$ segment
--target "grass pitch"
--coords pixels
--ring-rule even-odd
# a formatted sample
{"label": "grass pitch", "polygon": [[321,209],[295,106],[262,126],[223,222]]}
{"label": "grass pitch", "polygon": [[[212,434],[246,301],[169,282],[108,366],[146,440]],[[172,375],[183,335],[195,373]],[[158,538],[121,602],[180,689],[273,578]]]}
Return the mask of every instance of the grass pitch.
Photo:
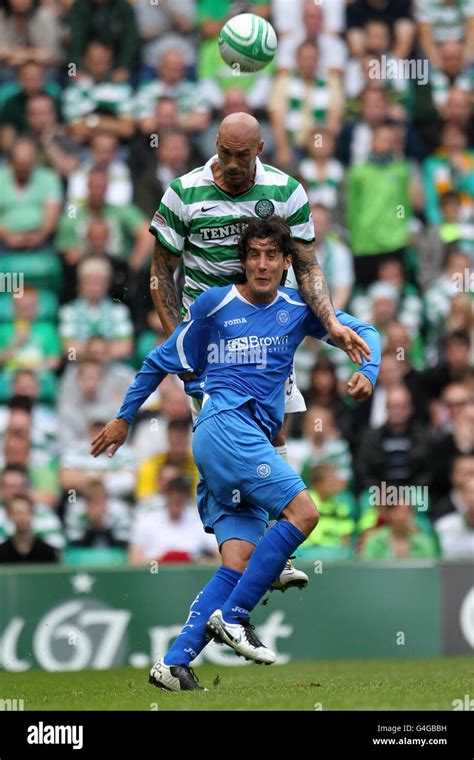
{"label": "grass pitch", "polygon": [[27,673],[2,673],[2,694],[24,700],[24,710],[173,710],[358,710],[452,710],[454,699],[462,699],[473,691],[474,660],[467,657],[433,659],[295,662],[286,665],[229,667],[206,665],[196,669],[201,685],[208,687],[209,692],[170,693],[147,684],[148,671],[126,667],[112,670],[58,673],[31,671]]}

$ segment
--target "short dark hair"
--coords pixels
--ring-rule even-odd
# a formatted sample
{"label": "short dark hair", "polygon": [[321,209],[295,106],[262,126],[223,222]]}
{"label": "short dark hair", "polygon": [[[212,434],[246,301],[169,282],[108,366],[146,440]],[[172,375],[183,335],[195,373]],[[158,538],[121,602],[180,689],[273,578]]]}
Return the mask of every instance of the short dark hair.
{"label": "short dark hair", "polygon": [[169,494],[172,492],[178,492],[190,496],[191,492],[191,487],[189,483],[185,478],[181,477],[177,477],[170,480],[167,487],[167,493]]}
{"label": "short dark hair", "polygon": [[168,432],[175,431],[175,432],[189,434],[191,427],[191,423],[186,420],[182,420],[177,419],[168,421],[167,430]]}
{"label": "short dark hair", "polygon": [[30,397],[18,394],[12,396],[8,402],[8,407],[11,411],[15,409],[20,409],[25,411],[30,414],[32,413],[33,403]]}
{"label": "short dark hair", "polygon": [[444,347],[446,348],[448,344],[455,342],[463,343],[466,347],[470,348],[470,338],[468,334],[461,330],[457,330],[459,331],[454,331],[449,333],[445,335],[444,342]]}
{"label": "short dark hair", "polygon": [[12,496],[7,500],[5,505],[8,512],[12,503],[16,501],[22,501],[29,505],[30,512],[33,512],[34,506],[33,500],[31,498],[26,492],[21,494],[16,494]]}
{"label": "short dark hair", "polygon": [[245,221],[246,226],[240,235],[237,243],[238,257],[242,264],[245,262],[249,243],[250,240],[256,238],[261,239],[270,238],[282,252],[285,258],[293,254],[295,250],[295,247],[290,228],[286,221],[278,216],[272,216],[266,219],[251,218]]}

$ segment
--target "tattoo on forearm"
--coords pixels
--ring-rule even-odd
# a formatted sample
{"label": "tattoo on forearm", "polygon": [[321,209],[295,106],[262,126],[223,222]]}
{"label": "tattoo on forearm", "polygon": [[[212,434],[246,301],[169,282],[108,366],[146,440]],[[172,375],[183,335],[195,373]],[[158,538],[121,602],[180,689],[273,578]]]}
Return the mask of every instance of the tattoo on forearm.
{"label": "tattoo on forearm", "polygon": [[152,274],[150,282],[151,293],[155,308],[162,323],[167,337],[171,334],[180,320],[179,312],[180,308],[178,295],[174,281],[174,273],[178,261],[177,257],[158,241],[156,240],[152,256]]}
{"label": "tattoo on forearm", "polygon": [[297,254],[293,256],[293,266],[301,294],[308,305],[326,328],[335,314],[327,282],[318,262],[314,250],[314,244],[305,243],[298,241],[295,246]]}

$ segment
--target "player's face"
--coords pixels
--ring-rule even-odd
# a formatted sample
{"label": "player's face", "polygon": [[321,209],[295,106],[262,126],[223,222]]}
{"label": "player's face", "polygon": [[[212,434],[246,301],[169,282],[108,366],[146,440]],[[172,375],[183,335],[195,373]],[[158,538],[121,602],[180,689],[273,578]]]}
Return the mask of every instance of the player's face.
{"label": "player's face", "polygon": [[258,143],[254,140],[236,139],[231,136],[227,137],[218,136],[216,144],[219,162],[226,185],[236,192],[241,188],[246,188],[253,180],[255,169],[256,159],[261,153],[263,149],[263,141]]}
{"label": "player's face", "polygon": [[291,257],[284,257],[283,253],[270,238],[261,239],[255,238],[249,240],[246,257],[244,265],[247,281],[248,294],[256,301],[274,300],[284,271],[288,269],[291,264]]}

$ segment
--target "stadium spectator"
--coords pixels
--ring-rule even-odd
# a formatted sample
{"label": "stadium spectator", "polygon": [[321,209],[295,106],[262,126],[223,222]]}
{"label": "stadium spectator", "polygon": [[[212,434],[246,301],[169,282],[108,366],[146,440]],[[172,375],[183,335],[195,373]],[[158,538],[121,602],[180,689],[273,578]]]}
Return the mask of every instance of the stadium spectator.
{"label": "stadium spectator", "polygon": [[113,78],[116,72],[112,72],[112,49],[104,43],[97,41],[91,41],[87,45],[84,57],[84,70],[63,92],[63,112],[73,138],[79,143],[88,143],[95,131],[107,131],[124,140],[131,138],[134,131],[132,92],[131,86],[125,81]]}
{"label": "stadium spectator", "polygon": [[86,436],[78,442],[74,442],[64,449],[61,455],[60,466],[60,480],[62,488],[70,493],[81,492],[89,484],[98,482],[102,484],[109,496],[122,501],[132,497],[135,489],[137,464],[135,455],[129,443],[123,447],[121,453],[112,458],[106,456],[100,461],[90,456],[90,443],[103,426],[104,412],[91,411],[88,420]]}
{"label": "stadium spectator", "polygon": [[0,135],[0,144],[4,150],[10,149],[15,137],[27,131],[27,105],[32,97],[42,94],[48,95],[53,99],[58,115],[61,114],[61,91],[56,82],[47,82],[45,68],[39,63],[28,61],[20,66],[16,83],[10,86],[5,96],[5,100],[0,111],[1,118]]}
{"label": "stadium spectator", "polygon": [[[182,385],[173,378],[165,379],[153,396],[143,405],[135,424],[133,442],[134,449],[140,461],[149,459],[156,455],[167,451],[167,434],[168,424],[174,420],[184,421],[189,425],[191,421],[191,415],[189,400],[184,391]],[[150,428],[153,424],[154,436],[150,436]]]}
{"label": "stadium spectator", "polygon": [[123,304],[114,302],[106,296],[111,283],[112,267],[106,260],[91,258],[80,263],[78,270],[79,281],[78,296],[74,301],[60,308],[60,333],[63,343],[63,348],[67,358],[79,359],[85,351],[87,342],[92,336],[99,335],[108,341],[108,354],[112,360],[122,360],[128,358],[132,351],[133,329],[127,307]]}
{"label": "stadium spectator", "polygon": [[0,184],[2,191],[0,198],[0,251],[34,251],[48,243],[56,227],[60,215],[61,187],[57,175],[49,169],[38,166],[38,157],[36,145],[32,139],[22,136],[16,140],[11,149],[8,163],[0,169]]}
{"label": "stadium spectator", "polygon": [[474,224],[466,214],[466,206],[461,204],[460,194],[453,190],[449,190],[440,196],[439,202],[441,217],[439,224],[430,224],[427,229],[423,229],[423,233],[417,243],[419,254],[418,282],[424,290],[432,284],[443,267],[443,263],[446,247],[454,245],[457,249],[470,255],[471,265],[474,261]]}
{"label": "stadium spectator", "polygon": [[383,123],[374,130],[372,152],[367,162],[350,168],[347,177],[347,221],[350,237],[350,245],[353,252],[357,284],[368,285],[376,279],[378,267],[382,261],[388,258],[403,259],[410,237],[409,223],[412,216],[412,199],[414,192],[410,165],[395,155],[395,134],[393,126]]}
{"label": "stadium spectator", "polygon": [[347,49],[343,40],[327,26],[327,6],[323,4],[317,4],[312,0],[272,0],[272,12],[273,24],[278,35],[279,43],[277,53],[277,63],[279,71],[287,70],[291,71],[295,69],[297,65],[296,59],[298,46],[307,39],[317,43],[320,50],[320,73],[324,76],[335,74],[340,77],[344,71],[347,55]]}
{"label": "stadium spectator", "polygon": [[[309,408],[305,415],[303,430],[304,437],[299,446],[299,451],[294,447],[289,452],[289,460],[295,468],[301,470],[301,476],[306,484],[310,483],[310,473],[316,465],[330,464],[335,467],[339,478],[348,487],[351,483],[353,474],[352,467],[352,457],[348,443],[342,436],[335,423],[333,414],[330,408],[314,405]],[[300,463],[291,460],[297,456]]]}
{"label": "stadium spectator", "polygon": [[145,213],[148,218],[152,217],[166,189],[173,180],[190,170],[190,164],[191,148],[189,140],[185,132],[178,129],[163,132],[159,137],[158,145],[153,151],[153,156],[146,169],[137,179],[134,200],[138,207]]}
{"label": "stadium spectator", "polygon": [[5,0],[0,11],[0,63],[7,68],[4,75],[10,70],[14,73],[18,67],[29,61],[52,67],[58,65],[60,58],[60,31],[56,15],[53,9],[34,0]]}
{"label": "stadium spectator", "polygon": [[450,383],[461,383],[468,380],[471,362],[470,357],[471,345],[468,333],[460,331],[446,335],[443,353],[438,364],[423,373],[422,380],[425,393],[429,400],[438,399]]}
{"label": "stadium spectator", "polygon": [[449,99],[449,94],[451,87],[470,93],[471,89],[471,75],[464,56],[463,45],[458,41],[447,41],[439,45],[440,68],[431,71],[430,78],[431,94],[434,105],[443,119],[449,118],[449,110],[447,107]]}
{"label": "stadium spectator", "polygon": [[319,204],[325,206],[332,211],[342,211],[342,185],[344,177],[344,169],[341,163],[334,157],[335,143],[334,135],[329,129],[318,126],[316,133],[309,138],[307,145],[308,156],[301,161],[298,168],[299,175],[307,191],[309,200],[312,205]]}
{"label": "stadium spectator", "polygon": [[176,101],[178,108],[178,127],[187,133],[198,133],[203,131],[209,126],[209,108],[202,92],[201,85],[186,78],[184,57],[180,51],[175,49],[166,51],[160,59],[157,67],[156,78],[139,86],[136,93],[134,104],[135,115],[140,129],[144,134],[152,134],[155,121],[154,113],[156,104],[162,97],[167,97]]}
{"label": "stadium spectator", "polygon": [[13,313],[11,321],[0,322],[0,367],[15,370],[21,368],[29,368],[38,371],[45,370],[54,371],[58,369],[61,359],[62,351],[56,327],[52,322],[39,318],[38,313],[39,308],[38,293],[34,288],[26,287],[21,298],[13,298]]}
{"label": "stadium spectator", "polygon": [[11,386],[11,395],[6,405],[0,405],[0,436],[3,436],[8,424],[11,409],[18,407],[31,409],[32,415],[31,434],[33,446],[43,449],[55,454],[57,453],[57,438],[58,432],[56,408],[40,402],[39,397],[40,388],[37,374],[32,369],[21,369],[14,373]]}
{"label": "stadium spectator", "polygon": [[190,505],[191,494],[189,484],[178,477],[169,483],[166,498],[166,502],[162,509],[156,509],[138,515],[132,528],[129,552],[129,561],[131,565],[146,565],[153,561],[164,562],[190,562],[205,557],[216,557],[215,538],[209,534],[204,533],[196,509]]}
{"label": "stadium spectator", "polygon": [[30,488],[27,471],[22,465],[8,465],[3,469],[0,479],[0,541],[6,540],[14,531],[14,525],[8,512],[6,506],[14,497],[27,495],[33,503],[33,517],[32,528],[34,533],[49,545],[57,549],[62,549],[65,542],[62,526],[59,517],[51,507],[37,500],[39,494]]}
{"label": "stadium spectator", "polygon": [[105,200],[106,204],[123,206],[131,202],[133,193],[130,171],[126,163],[118,155],[119,142],[116,135],[106,132],[97,131],[91,136],[89,155],[69,177],[68,181],[67,202],[75,205],[84,204],[88,197],[88,176],[90,171],[94,166],[99,167],[107,172],[107,189]]}
{"label": "stadium spectator", "polygon": [[107,242],[107,252],[113,259],[127,264],[132,273],[138,271],[150,254],[152,246],[145,216],[135,204],[115,206],[106,201],[108,182],[108,172],[104,169],[94,166],[88,173],[88,197],[84,203],[74,207],[62,215],[58,228],[55,243],[69,265],[75,265],[84,255],[84,243],[90,221],[99,218],[106,221],[109,231],[109,238]]}
{"label": "stadium spectator", "polygon": [[90,40],[109,49],[111,60],[110,64],[113,69],[111,76],[112,82],[123,82],[128,81],[134,68],[139,62],[140,54],[138,29],[133,7],[125,0],[74,0],[67,18],[69,30],[68,53],[70,60],[76,64],[82,74],[82,66],[88,71],[88,57]]}
{"label": "stadium spectator", "polygon": [[472,477],[459,485],[459,494],[464,508],[462,512],[455,511],[440,518],[433,524],[440,543],[442,557],[449,559],[459,559],[464,558],[472,561],[474,557],[474,478]]}
{"label": "stadium spectator", "polygon": [[126,548],[129,539],[130,521],[128,510],[122,503],[110,498],[104,485],[98,481],[90,481],[83,486],[81,496],[76,501],[68,505],[65,522],[69,546],[80,548]]}
{"label": "stadium spectator", "polygon": [[0,563],[42,563],[58,561],[58,555],[56,550],[45,542],[35,534],[32,527],[33,519],[33,505],[28,495],[16,495],[10,499],[7,505],[7,514],[14,527],[14,531],[10,537],[0,544]]}
{"label": "stadium spectator", "polygon": [[359,489],[363,490],[385,481],[393,485],[426,485],[428,481],[428,446],[425,426],[415,421],[413,404],[410,392],[405,386],[400,385],[388,388],[386,398],[387,420],[385,424],[373,430],[366,430],[361,437],[355,460],[355,468]]}
{"label": "stadium spectator", "polygon": [[474,455],[474,404],[472,392],[464,384],[452,383],[446,387],[442,396],[441,419],[435,420],[434,428],[430,441],[429,450],[430,490],[433,499],[440,499],[449,494],[450,484],[449,476],[454,460],[461,455]]}
{"label": "stadium spectator", "polygon": [[141,500],[150,498],[156,490],[156,484],[158,483],[160,470],[164,467],[171,464],[179,466],[179,475],[184,480],[195,490],[198,482],[198,474],[191,451],[191,428],[187,421],[177,420],[171,420],[167,427],[167,435],[166,448],[164,452],[144,461],[140,465],[137,476],[136,499]]}
{"label": "stadium spectator", "polygon": [[444,125],[441,134],[441,140],[439,148],[435,155],[428,157],[424,162],[423,170],[424,180],[424,189],[426,200],[425,209],[426,217],[431,224],[441,224],[442,216],[440,208],[440,196],[451,189],[460,193],[461,205],[466,207],[462,211],[467,217],[472,216],[474,203],[474,151],[468,147],[466,131],[460,125],[448,120]]}
{"label": "stadium spectator", "polygon": [[361,546],[360,555],[363,560],[419,559],[436,558],[439,552],[434,538],[421,532],[417,526],[414,518],[412,505],[401,501],[397,505],[389,506],[382,506],[380,510],[382,518],[386,524],[374,530],[367,534]]}
{"label": "stadium spectator", "polygon": [[[57,402],[58,413],[61,423],[59,433],[63,446],[86,434],[86,419],[96,412],[116,410],[126,390],[133,379],[133,370],[121,362],[112,360],[110,356],[110,346],[107,339],[99,336],[94,336],[87,341],[83,355],[78,361],[69,361],[60,380]],[[78,415],[76,409],[84,409],[84,414]]]}
{"label": "stadium spectator", "polygon": [[183,55],[187,67],[194,66],[196,58],[196,48],[194,43],[193,34],[195,25],[196,3],[192,0],[180,0],[179,4],[175,4],[169,0],[160,0],[160,4],[152,4],[147,0],[135,0],[134,7],[141,43],[142,62],[149,68],[153,69],[168,50],[179,50]]}
{"label": "stadium spectator", "polygon": [[364,34],[364,28],[368,21],[379,21],[389,25],[392,42],[391,52],[394,58],[404,59],[408,58],[412,50],[416,30],[412,17],[410,0],[400,0],[395,4],[387,0],[356,0],[346,5],[346,34],[351,56],[362,59],[366,51],[366,38]]}
{"label": "stadium spectator", "polygon": [[469,276],[470,268],[470,260],[468,255],[457,248],[457,244],[453,243],[446,248],[443,268],[441,272],[424,294],[426,329],[426,349],[428,364],[433,366],[439,361],[443,339],[445,335],[445,325],[451,311],[451,305],[454,298],[464,290],[464,284],[466,280],[466,272]]}
{"label": "stadium spectator", "polygon": [[463,57],[467,64],[471,60],[474,47],[474,13],[471,3],[467,0],[454,3],[449,0],[416,0],[415,7],[415,18],[418,26],[419,42],[423,52],[429,59],[431,64],[436,68],[440,68],[442,59],[440,47],[442,43],[454,41],[463,42]]}
{"label": "stadium spectator", "polygon": [[474,455],[467,454],[456,457],[452,462],[451,467],[449,482],[451,489],[446,496],[434,501],[430,509],[429,516],[433,523],[445,516],[456,512],[462,514],[466,511],[463,488],[466,483],[471,482],[474,477]]}
{"label": "stadium spectator", "polygon": [[65,126],[59,123],[57,117],[57,105],[54,99],[49,93],[42,92],[28,96],[25,108],[25,132],[34,138],[38,146],[38,156],[40,164],[53,170],[62,180],[66,180],[77,167],[79,159],[79,148],[69,135]]}
{"label": "stadium spectator", "polygon": [[354,553],[354,541],[356,534],[357,505],[353,496],[347,489],[345,482],[340,479],[334,466],[327,464],[315,466],[311,471],[309,478],[310,493],[318,507],[318,511],[320,515],[319,530],[314,530],[301,545],[296,552],[296,556],[306,560],[325,559],[344,559],[351,558]]}
{"label": "stadium spectator", "polygon": [[276,152],[275,157],[277,164],[282,167],[293,167],[296,157],[300,159],[308,141],[320,124],[335,132],[339,131],[343,105],[336,78],[324,78],[318,75],[319,57],[319,49],[316,43],[306,40],[298,47],[297,68],[289,74],[282,73],[277,77],[269,105],[269,111],[276,142]]}

